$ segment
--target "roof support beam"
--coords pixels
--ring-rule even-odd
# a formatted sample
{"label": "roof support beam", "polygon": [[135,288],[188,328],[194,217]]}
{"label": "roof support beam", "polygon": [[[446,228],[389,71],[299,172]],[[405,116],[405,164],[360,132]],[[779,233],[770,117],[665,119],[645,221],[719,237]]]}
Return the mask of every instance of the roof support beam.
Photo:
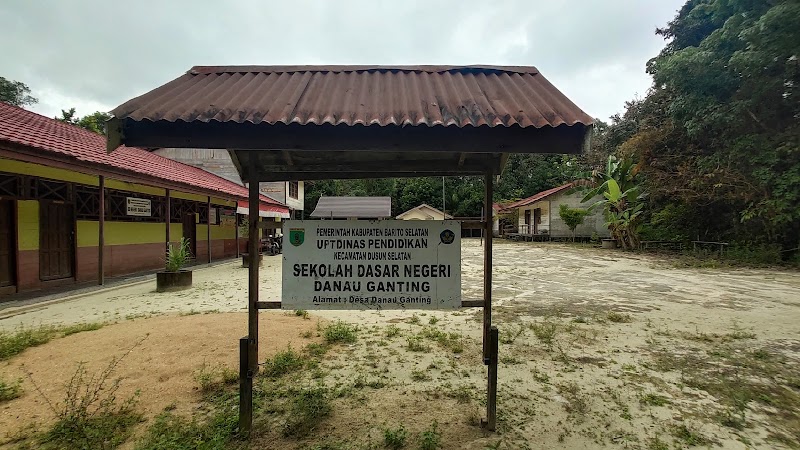
{"label": "roof support beam", "polygon": [[[495,152],[500,153],[560,153],[577,154],[583,149],[587,126],[581,125],[537,128],[531,127],[474,127],[438,126],[428,127],[316,125],[214,122],[154,122],[125,119],[120,128],[125,145],[150,148],[163,147],[190,148],[229,148],[233,142],[237,149],[260,150],[317,151],[361,151],[477,153]],[[108,140],[109,150],[113,150],[121,140],[110,135]],[[110,123],[121,119],[112,119]]]}

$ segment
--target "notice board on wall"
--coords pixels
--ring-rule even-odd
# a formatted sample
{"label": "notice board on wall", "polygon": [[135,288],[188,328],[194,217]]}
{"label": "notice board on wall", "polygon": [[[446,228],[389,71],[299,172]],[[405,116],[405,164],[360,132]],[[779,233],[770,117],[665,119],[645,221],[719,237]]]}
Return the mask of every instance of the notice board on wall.
{"label": "notice board on wall", "polygon": [[395,220],[373,221],[343,220],[286,220],[283,226],[284,234],[282,274],[282,309],[455,309],[461,307],[461,260],[460,223],[456,221],[409,221]]}

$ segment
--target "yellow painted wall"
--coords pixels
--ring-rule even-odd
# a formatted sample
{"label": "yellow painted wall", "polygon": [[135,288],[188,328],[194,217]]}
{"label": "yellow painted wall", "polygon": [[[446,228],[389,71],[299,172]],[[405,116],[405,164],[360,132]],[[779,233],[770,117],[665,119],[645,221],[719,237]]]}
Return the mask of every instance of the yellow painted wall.
{"label": "yellow painted wall", "polygon": [[186,193],[178,191],[171,191],[170,195],[173,198],[177,198],[196,201],[206,203],[208,199],[207,196],[205,196],[194,194]]}
{"label": "yellow painted wall", "polygon": [[211,232],[211,236],[212,240],[223,239],[235,239],[235,227],[231,226],[220,226],[212,225]]}
{"label": "yellow painted wall", "polygon": [[74,182],[86,185],[95,186],[99,184],[98,176],[94,175],[89,175],[77,172],[36,164],[19,161],[15,160],[0,158],[0,171],[40,177],[45,178],[64,181]]}
{"label": "yellow painted wall", "polygon": [[178,243],[183,236],[183,227],[181,223],[174,223],[174,222],[170,224],[170,241]]}
{"label": "yellow painted wall", "polygon": [[39,205],[38,201],[28,200],[21,200],[17,202],[19,222],[18,226],[19,230],[19,250],[37,250],[39,247]]}
{"label": "yellow painted wall", "polygon": [[154,195],[165,196],[165,189],[144,185],[115,180],[106,178],[105,183],[106,188],[111,189]]}

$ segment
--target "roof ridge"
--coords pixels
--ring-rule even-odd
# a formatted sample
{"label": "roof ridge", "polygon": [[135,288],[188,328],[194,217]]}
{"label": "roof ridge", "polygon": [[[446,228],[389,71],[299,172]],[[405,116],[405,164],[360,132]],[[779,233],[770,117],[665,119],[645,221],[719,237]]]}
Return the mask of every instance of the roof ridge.
{"label": "roof ridge", "polygon": [[535,66],[512,66],[475,64],[477,65],[236,65],[214,66],[194,66],[186,72],[191,75],[229,73],[250,73],[254,72],[267,73],[319,72],[345,73],[350,72],[384,72],[391,71],[437,73],[469,71],[503,72],[533,74],[540,74]]}

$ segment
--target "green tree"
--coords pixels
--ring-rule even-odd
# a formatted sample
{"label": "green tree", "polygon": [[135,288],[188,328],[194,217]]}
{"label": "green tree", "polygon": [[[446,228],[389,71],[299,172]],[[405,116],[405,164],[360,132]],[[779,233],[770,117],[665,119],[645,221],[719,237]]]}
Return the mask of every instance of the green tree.
{"label": "green tree", "polygon": [[23,107],[38,103],[38,99],[30,95],[30,88],[25,84],[21,82],[7,79],[3,77],[0,77],[0,101],[2,101],[16,106]]}
{"label": "green tree", "polygon": [[584,222],[584,219],[588,213],[586,209],[572,208],[565,204],[561,204],[559,207],[559,215],[572,233],[573,243],[575,239],[575,229]]}
{"label": "green tree", "polygon": [[77,117],[75,108],[71,108],[68,110],[61,110],[61,117],[56,117],[56,120],[72,124],[99,134],[106,135],[105,124],[111,117],[111,115],[107,113],[98,111],[83,117]]}
{"label": "green tree", "polygon": [[608,157],[605,169],[594,173],[595,187],[586,194],[581,202],[587,202],[598,196],[603,198],[592,205],[587,209],[590,211],[597,207],[603,206],[606,219],[606,224],[612,236],[626,250],[632,250],[639,246],[640,217],[643,211],[644,205],[642,201],[643,195],[640,189],[637,176],[638,170],[631,159],[618,159],[613,155]]}

